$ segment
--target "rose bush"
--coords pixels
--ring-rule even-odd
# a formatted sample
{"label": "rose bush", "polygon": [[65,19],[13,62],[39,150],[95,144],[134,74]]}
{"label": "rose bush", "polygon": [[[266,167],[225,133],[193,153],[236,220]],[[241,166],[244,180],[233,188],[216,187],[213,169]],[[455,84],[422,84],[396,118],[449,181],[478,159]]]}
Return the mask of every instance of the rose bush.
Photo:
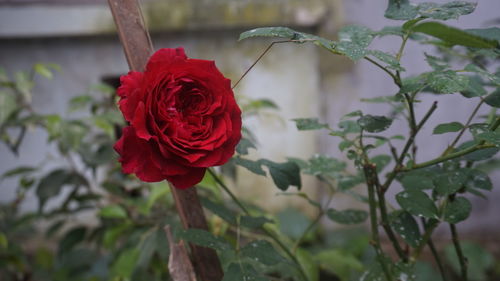
{"label": "rose bush", "polygon": [[117,92],[120,97],[119,107],[129,125],[123,129],[123,134],[114,147],[119,154],[124,173],[133,173],[143,181],[154,182],[166,179],[178,188],[187,188],[201,182],[207,167],[221,165],[227,162],[234,153],[237,144],[241,138],[241,112],[234,98],[229,79],[225,78],[216,67],[213,61],[187,58],[183,48],[169,49],[165,48],[159,50],[151,56],[144,72],[131,72],[121,77],[121,85]]}

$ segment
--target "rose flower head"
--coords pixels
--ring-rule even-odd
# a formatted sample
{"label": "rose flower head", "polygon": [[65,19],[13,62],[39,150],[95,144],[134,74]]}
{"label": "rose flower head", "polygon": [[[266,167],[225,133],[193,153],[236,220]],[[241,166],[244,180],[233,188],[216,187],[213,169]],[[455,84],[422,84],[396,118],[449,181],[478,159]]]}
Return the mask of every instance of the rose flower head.
{"label": "rose flower head", "polygon": [[223,76],[212,61],[187,58],[183,48],[170,49],[166,48],[159,50],[151,56],[143,73],[132,71],[120,78],[121,84],[116,93],[120,96],[119,107],[129,125],[123,129],[122,135],[114,147],[120,156],[123,172],[128,174],[133,173],[141,180],[147,182],[156,182],[166,179],[177,188],[187,188],[200,182],[207,168],[224,164],[231,158],[241,137],[241,112],[235,100],[229,80]]}

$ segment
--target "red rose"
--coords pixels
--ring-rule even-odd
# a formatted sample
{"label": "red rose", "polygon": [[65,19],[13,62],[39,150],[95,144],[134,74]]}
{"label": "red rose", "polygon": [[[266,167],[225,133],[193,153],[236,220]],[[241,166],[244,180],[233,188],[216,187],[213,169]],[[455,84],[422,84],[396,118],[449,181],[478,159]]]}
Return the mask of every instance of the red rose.
{"label": "red rose", "polygon": [[178,188],[187,188],[200,182],[204,175],[206,168],[224,164],[231,158],[241,137],[241,112],[234,98],[229,79],[225,78],[216,67],[213,61],[186,58],[183,48],[175,49],[159,49],[148,61],[145,72],[131,72],[121,77],[121,85],[116,92],[120,95],[119,108],[130,125],[124,128],[122,136],[113,147],[119,153],[124,173],[135,173],[137,177],[146,182],[154,182],[166,179]]}

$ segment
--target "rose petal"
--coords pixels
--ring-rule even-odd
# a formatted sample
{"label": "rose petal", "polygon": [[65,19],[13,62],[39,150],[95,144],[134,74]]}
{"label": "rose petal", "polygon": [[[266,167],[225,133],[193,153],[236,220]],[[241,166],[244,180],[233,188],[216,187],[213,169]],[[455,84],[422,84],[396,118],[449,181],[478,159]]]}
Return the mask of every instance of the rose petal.
{"label": "rose petal", "polygon": [[184,175],[172,176],[168,177],[167,180],[174,185],[174,187],[181,189],[185,189],[193,186],[197,184],[203,179],[206,169],[207,168],[191,168],[188,173]]}
{"label": "rose petal", "polygon": [[[136,136],[134,128],[130,126],[124,128],[122,136],[115,145],[114,148],[121,156],[119,160],[122,164],[122,169],[125,174],[135,173],[138,178],[146,182],[156,182],[165,179],[160,168],[156,166],[152,160],[153,153],[150,146],[147,141],[141,139]],[[142,153],[136,153],[140,151]]]}
{"label": "rose petal", "polygon": [[141,84],[143,80],[143,74],[139,72],[135,72],[131,71],[126,75],[120,77],[121,86],[117,89],[117,93],[121,98],[119,102],[119,107],[123,114],[125,119],[130,122],[133,119],[136,106],[139,100],[140,101],[142,97],[142,88]]}

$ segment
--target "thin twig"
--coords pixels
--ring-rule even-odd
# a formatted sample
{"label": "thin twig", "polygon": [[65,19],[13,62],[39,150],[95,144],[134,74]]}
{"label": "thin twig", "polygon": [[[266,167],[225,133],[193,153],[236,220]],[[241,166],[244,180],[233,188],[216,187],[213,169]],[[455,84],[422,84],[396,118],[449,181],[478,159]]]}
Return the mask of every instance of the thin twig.
{"label": "thin twig", "polygon": [[376,171],[376,167],[370,167],[375,165],[370,163],[366,163],[363,168],[366,179],[368,190],[368,194],[370,213],[370,221],[372,236],[373,245],[375,249],[377,257],[379,260],[380,265],[388,281],[392,281],[393,279],[388,266],[385,261],[381,248],[380,240],[378,230],[377,207],[375,196],[375,183],[373,180],[373,175],[372,175],[374,168]]}
{"label": "thin twig", "polygon": [[444,271],[444,267],[440,257],[437,251],[433,242],[432,238],[429,238],[428,243],[427,243],[435,260],[441,275],[443,281],[447,281],[446,272]]}
{"label": "thin twig", "polygon": [[435,101],[430,108],[421,121],[420,121],[415,130],[410,136],[405,145],[405,146],[401,152],[399,157],[392,172],[388,176],[386,180],[382,186],[382,192],[386,192],[388,188],[399,172],[403,169],[402,165],[407,153],[410,148],[415,140],[416,136],[423,126],[425,124],[432,114],[437,108],[437,102]]}
{"label": "thin twig", "polygon": [[249,72],[264,56],[275,44],[281,43],[285,43],[292,42],[291,40],[286,40],[282,41],[277,41],[270,43],[270,44],[257,59],[243,74],[239,79],[232,87],[231,89],[234,89],[240,82]]}
{"label": "thin twig", "polygon": [[[477,113],[479,109],[484,102],[484,99],[481,99],[481,100],[474,109],[463,128],[460,131],[456,137],[453,141],[449,146],[449,148],[453,148],[457,143],[464,133],[468,128],[473,119]],[[450,151],[448,148],[447,151]]]}
{"label": "thin twig", "polygon": [[[447,278],[443,263],[435,246],[433,241],[431,237],[429,237],[427,244],[429,247],[437,265],[440,272],[441,278],[442,276],[442,281],[447,281]],[[425,227],[426,223],[425,220],[426,219],[422,217],[421,220],[423,226]]]}
{"label": "thin twig", "polygon": [[463,254],[463,252],[461,246],[459,242],[458,236],[455,224],[454,224],[449,223],[452,236],[452,238],[455,250],[460,263],[461,275],[462,281],[466,281],[468,280],[467,273],[467,259]]}
{"label": "thin twig", "polygon": [[475,145],[466,149],[462,150],[439,157],[435,159],[431,160],[418,164],[416,164],[410,167],[402,168],[401,167],[400,172],[404,172],[423,168],[444,162],[453,159],[460,157],[479,150],[496,147],[495,145],[491,144],[480,144],[482,143]]}
{"label": "thin twig", "polygon": [[388,69],[377,62],[369,57],[365,56],[364,59],[365,59],[376,66],[381,69],[389,75],[390,75],[394,82],[394,83],[400,87],[402,87],[401,83],[398,79],[398,78],[395,74],[388,70]]}
{"label": "thin twig", "polygon": [[[296,265],[298,268],[300,273],[305,280],[309,280],[303,268],[297,258],[279,238],[273,231],[263,225],[262,224],[261,228],[265,233],[269,237],[275,242]],[[216,182],[231,198],[240,208],[246,215],[251,215],[249,211],[239,200],[213,170],[209,168],[208,171],[213,178]]]}
{"label": "thin twig", "polygon": [[424,224],[425,232],[420,241],[420,243],[417,247],[413,252],[410,258],[410,263],[415,263],[418,258],[420,255],[423,249],[428,242],[430,240],[434,230],[439,225],[439,221],[437,220],[430,220],[425,225]]}

